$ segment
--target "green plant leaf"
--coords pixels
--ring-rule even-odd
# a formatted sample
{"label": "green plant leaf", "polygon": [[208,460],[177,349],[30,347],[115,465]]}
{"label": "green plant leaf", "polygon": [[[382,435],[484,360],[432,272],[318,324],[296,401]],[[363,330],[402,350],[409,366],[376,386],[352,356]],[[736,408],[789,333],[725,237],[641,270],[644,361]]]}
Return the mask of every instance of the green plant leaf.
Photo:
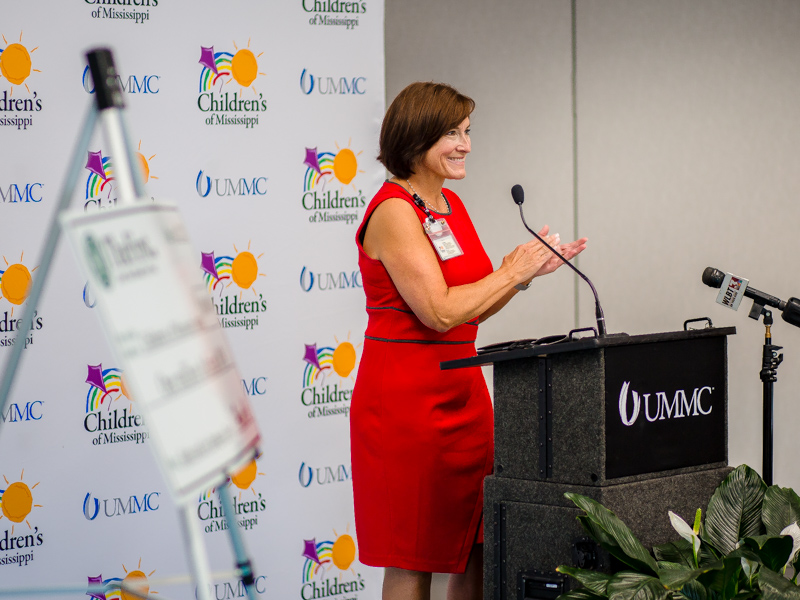
{"label": "green plant leaf", "polygon": [[743,575],[740,555],[725,557],[722,561],[721,568],[711,570],[698,576],[697,581],[705,585],[710,591],[718,594],[720,599],[725,600],[729,600],[735,596],[740,590],[740,585],[745,585],[745,589],[749,589],[749,582]]}
{"label": "green plant leaf", "polygon": [[800,600],[800,588],[778,573],[766,568],[762,568],[759,573],[758,578],[758,586],[762,593],[764,600]]}
{"label": "green plant leaf", "polygon": [[800,497],[790,488],[781,488],[776,485],[772,485],[766,490],[762,506],[762,520],[766,528],[766,533],[770,535],[780,535],[782,530],[792,523],[800,521]]}
{"label": "green plant leaf", "polygon": [[759,475],[746,465],[741,465],[730,473],[726,479],[717,487],[710,501],[706,512],[705,533],[711,544],[725,554],[732,552],[741,538],[763,534],[763,525],[761,519],[761,507],[766,488],[765,484]]}
{"label": "green plant leaf", "polygon": [[595,571],[567,566],[568,565],[561,565],[556,570],[560,573],[565,574],[575,579],[579,582],[586,588],[599,595],[604,596],[607,594],[607,583],[612,577],[612,575]]}
{"label": "green plant leaf", "polygon": [[673,563],[659,563],[659,578],[663,585],[671,590],[679,590],[687,583],[695,580],[703,574],[713,570],[721,570],[725,567],[723,561],[718,561],[715,563],[702,568],[696,569]]}
{"label": "green plant leaf", "polygon": [[581,588],[576,590],[572,590],[558,596],[557,600],[607,600],[606,596],[598,595],[584,588]]}
{"label": "green plant leaf", "polygon": [[624,523],[611,511],[592,499],[572,492],[568,492],[564,495],[571,500],[580,508],[586,512],[586,516],[601,530],[606,534],[605,541],[594,537],[602,547],[609,537],[613,539],[621,555],[614,554],[610,548],[605,548],[623,562],[640,571],[655,575],[658,571],[656,562],[647,550]]}
{"label": "green plant leaf", "polygon": [[761,563],[768,568],[774,571],[781,572],[791,556],[793,547],[793,539],[789,536],[765,536],[745,537],[742,543],[757,555]]}
{"label": "green plant leaf", "polygon": [[694,561],[691,543],[682,538],[676,541],[663,544],[653,547],[653,552],[657,561],[665,561],[689,567],[694,569]]}
{"label": "green plant leaf", "polygon": [[710,600],[711,597],[708,592],[705,586],[695,580],[687,582],[676,596],[682,600]]}
{"label": "green plant leaf", "polygon": [[670,597],[670,593],[657,578],[648,575],[626,571],[622,571],[614,575],[608,583],[608,594],[609,600],[665,600]]}

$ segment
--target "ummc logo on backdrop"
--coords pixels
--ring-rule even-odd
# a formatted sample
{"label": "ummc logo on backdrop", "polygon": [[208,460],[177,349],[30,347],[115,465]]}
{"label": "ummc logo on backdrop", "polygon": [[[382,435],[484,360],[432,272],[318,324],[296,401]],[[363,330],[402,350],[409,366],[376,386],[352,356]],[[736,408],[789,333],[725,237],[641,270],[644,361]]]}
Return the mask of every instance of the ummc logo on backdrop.
{"label": "ummc logo on backdrop", "polygon": [[361,277],[361,272],[357,269],[349,272],[343,271],[337,273],[329,272],[319,272],[315,273],[304,266],[300,275],[300,285],[304,292],[310,292],[315,289],[321,291],[342,290],[344,289],[363,288]]}
{"label": "ummc logo on backdrop", "polygon": [[[259,75],[264,76],[259,70],[258,60],[263,53],[256,55],[249,49],[250,39],[246,48],[238,48],[234,42],[235,52],[225,51],[215,51],[214,46],[206,47],[201,46],[199,63],[201,67],[197,105],[202,113],[210,113],[205,120],[206,125],[243,125],[247,128],[251,128],[259,124],[259,115],[267,110],[267,101],[263,98],[263,94],[256,91],[255,83]],[[234,82],[240,87],[223,93],[223,87]],[[248,87],[253,93],[246,92]]]}
{"label": "ummc logo on backdrop", "polygon": [[158,594],[158,590],[151,590],[148,579],[157,571],[153,570],[146,574],[142,568],[142,561],[140,557],[137,567],[130,569],[123,564],[122,569],[125,573],[125,577],[113,577],[105,579],[100,575],[95,577],[89,576],[87,582],[90,589],[85,595],[98,600],[128,600],[139,596],[128,593],[122,593],[121,585],[140,591],[146,598],[148,594]]}
{"label": "ummc logo on backdrop", "polygon": [[9,204],[16,203],[20,204],[33,203],[39,203],[43,200],[42,192],[43,184],[38,182],[32,183],[10,183],[7,188],[4,184],[0,185],[0,201],[4,204]]}
{"label": "ummc logo on backdrop", "polygon": [[[0,538],[0,566],[13,565],[24,567],[35,559],[35,549],[43,545],[44,541],[44,534],[32,521],[31,514],[43,506],[35,503],[36,491],[39,482],[30,486],[25,481],[25,473],[23,469],[18,480],[11,478],[4,473],[0,482],[0,515],[4,520],[5,527]],[[20,531],[17,531],[18,524]]]}
{"label": "ummc logo on backdrop", "polygon": [[[110,19],[131,21],[135,24],[142,24],[149,21],[150,17],[150,8],[154,8],[158,6],[159,0],[84,0],[86,4],[99,6],[90,12],[91,17],[95,19]],[[118,9],[117,5],[123,5],[127,7],[133,6],[133,10]],[[110,7],[104,5],[115,5]]]}
{"label": "ummc logo on backdrop", "polygon": [[[0,348],[12,347],[15,342],[17,332],[20,328],[22,321],[22,310],[18,308],[15,319],[15,307],[21,306],[29,295],[32,282],[32,274],[39,266],[29,269],[24,263],[24,252],[22,252],[18,263],[11,263],[4,255],[0,264],[0,307],[6,302],[11,304],[10,311],[4,307],[0,320]],[[43,318],[36,309],[33,316],[28,337],[24,341],[25,349],[34,342],[34,332],[43,329]]]}
{"label": "ummc logo on backdrop", "polygon": [[366,78],[362,76],[358,77],[337,77],[313,75],[304,68],[300,78],[300,88],[304,94],[309,95],[313,93],[323,95],[361,95],[365,94]]}
{"label": "ummc logo on backdrop", "polygon": [[36,90],[32,91],[27,82],[32,73],[41,73],[36,67],[32,54],[39,49],[39,45],[30,50],[23,44],[22,33],[20,31],[19,41],[11,43],[2,35],[3,46],[0,50],[0,78],[2,89],[0,96],[0,126],[15,127],[19,130],[25,130],[34,124],[34,114],[42,110],[42,100]]}
{"label": "ummc logo on backdrop", "polygon": [[630,382],[626,381],[622,385],[619,396],[619,411],[621,422],[626,426],[631,426],[636,422],[643,410],[645,418],[649,422],[660,420],[702,416],[709,415],[713,409],[713,399],[710,397],[715,388],[707,386],[696,388],[689,394],[683,389],[676,390],[670,401],[665,391],[654,392],[655,398],[651,401],[651,393],[642,393],[631,390],[632,404],[629,409],[628,395]]}
{"label": "ummc logo on backdrop", "polygon": [[298,477],[299,482],[302,487],[307,488],[313,484],[321,485],[325,485],[337,483],[345,483],[350,481],[351,473],[351,467],[347,465],[342,464],[335,466],[314,467],[303,462],[300,466]]}
{"label": "ummc logo on backdrop", "polygon": [[[258,472],[257,457],[232,477],[219,493],[232,493],[231,503],[234,508],[234,517],[240,526],[247,530],[258,526],[258,517],[260,513],[266,510],[266,502],[261,493],[256,491],[255,482],[258,476],[264,476],[264,472]],[[212,489],[200,496],[198,503],[197,513],[198,519],[204,523],[204,532],[209,533],[227,530],[228,525],[224,511],[216,490]],[[236,493],[238,488],[238,497]]]}
{"label": "ummc logo on backdrop", "polygon": [[200,169],[196,181],[196,191],[200,197],[207,197],[211,194],[218,197],[241,196],[264,196],[267,192],[267,177],[263,176],[258,177],[225,178],[212,178]]}
{"label": "ummc logo on backdrop", "polygon": [[[349,225],[357,222],[359,213],[358,209],[366,206],[366,198],[353,182],[358,173],[364,173],[359,169],[357,158],[362,152],[355,153],[349,147],[339,148],[337,143],[337,152],[324,151],[319,153],[318,148],[306,148],[306,155],[303,163],[306,167],[303,183],[302,207],[310,213],[308,222],[317,223],[343,222]],[[329,189],[335,187],[335,181],[342,185],[338,189]],[[346,190],[344,186],[348,186],[352,191]]]}
{"label": "ummc logo on backdrop", "polygon": [[344,26],[347,30],[351,30],[359,25],[359,16],[367,13],[367,1],[326,0],[299,0],[304,11],[313,15],[309,20],[309,25],[330,26]]}
{"label": "ummc logo on backdrop", "polygon": [[85,518],[90,521],[94,520],[99,516],[112,517],[139,514],[147,512],[152,512],[159,509],[159,500],[160,492],[150,492],[140,495],[142,496],[132,495],[125,499],[117,497],[109,499],[99,499],[87,493],[84,499],[83,506],[83,513]]}
{"label": "ummc logo on backdrop", "polygon": [[[89,151],[85,168],[88,172],[85,187],[85,196],[84,211],[103,210],[116,206],[117,201],[116,192],[116,181],[114,177],[114,168],[112,158],[104,155],[101,149],[95,152]],[[143,142],[139,141],[136,156],[141,174],[145,184],[152,179],[159,179],[151,173],[151,161],[155,158],[155,154],[146,157],[141,151]]]}
{"label": "ummc logo on backdrop", "polygon": [[[123,92],[130,94],[156,94],[160,92],[159,85],[160,75],[131,75],[124,79],[121,75],[117,75],[117,79]],[[86,66],[82,75],[82,85],[86,92],[90,94],[95,94],[95,88],[88,65]]]}
{"label": "ummc logo on backdrop", "polygon": [[144,419],[134,411],[134,405],[126,388],[121,370],[113,367],[104,369],[102,363],[95,365],[87,365],[87,376],[85,381],[89,386],[86,398],[85,408],[84,429],[89,433],[97,435],[92,438],[92,445],[102,445],[129,442],[142,445],[149,437],[149,433],[144,427]]}
{"label": "ummc logo on backdrop", "polygon": [[333,538],[317,542],[316,537],[304,540],[303,550],[302,583],[300,595],[303,600],[310,600],[320,598],[332,598],[345,594],[352,594],[348,598],[357,600],[358,593],[365,590],[366,584],[362,576],[353,568],[357,560],[357,547],[354,538],[350,535],[348,526],[347,533],[340,535],[333,529]]}
{"label": "ummc logo on backdrop", "polygon": [[[209,595],[216,600],[232,600],[236,598],[243,598],[247,596],[246,588],[240,578],[237,580],[222,580],[209,585]],[[253,586],[258,594],[266,594],[266,575],[260,575],[253,580]],[[199,597],[198,595],[197,588],[195,588],[195,598]]]}
{"label": "ummc logo on backdrop", "polygon": [[353,371],[357,363],[357,351],[351,342],[345,341],[340,343],[336,339],[336,347],[328,346],[318,348],[316,344],[306,344],[304,356],[303,389],[301,393],[301,404],[309,409],[308,418],[323,417],[341,415],[349,417],[350,404],[354,383]]}
{"label": "ummc logo on backdrop", "polygon": [[[255,289],[258,277],[265,277],[265,273],[259,273],[258,259],[262,258],[263,253],[256,257],[250,250],[250,241],[246,250],[240,251],[233,245],[234,256],[228,255],[216,256],[214,251],[201,254],[201,267],[205,284],[212,295],[212,300],[223,328],[244,328],[249,331],[259,325],[259,315],[267,310],[267,303],[262,294]],[[253,296],[245,295],[246,290],[252,290]],[[232,287],[231,292],[225,292]]]}

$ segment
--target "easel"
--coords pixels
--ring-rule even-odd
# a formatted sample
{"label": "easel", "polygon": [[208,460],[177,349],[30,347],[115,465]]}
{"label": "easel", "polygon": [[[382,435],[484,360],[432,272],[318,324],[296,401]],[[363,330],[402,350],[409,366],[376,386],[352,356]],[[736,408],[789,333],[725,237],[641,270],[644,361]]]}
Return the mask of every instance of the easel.
{"label": "easel", "polygon": [[[62,231],[60,217],[67,212],[92,136],[99,120],[112,156],[125,158],[115,162],[115,177],[119,191],[118,206],[130,206],[145,196],[143,180],[128,137],[123,115],[124,102],[111,52],[107,49],[96,49],[86,54],[95,85],[96,104],[92,104],[83,122],[79,139],[74,148],[63,187],[46,235],[38,275],[33,282],[22,319],[0,385],[0,413],[4,413],[34,315],[49,272]],[[203,543],[187,503],[182,501],[178,506],[184,544],[188,553],[192,580],[196,586],[198,600],[210,600],[211,575]],[[237,575],[245,586],[249,600],[256,600],[255,581],[251,563],[248,557],[235,519],[234,508],[222,485],[229,476],[234,465],[228,465],[224,468],[211,474],[219,483],[217,487],[236,561]],[[47,587],[0,590],[0,595],[16,595],[67,593],[76,591],[73,585]],[[121,585],[125,592],[145,598],[149,596],[134,586]],[[103,586],[89,586],[88,593],[101,593],[105,591]],[[250,459],[256,454],[253,447]],[[88,590],[81,586],[80,592]]]}

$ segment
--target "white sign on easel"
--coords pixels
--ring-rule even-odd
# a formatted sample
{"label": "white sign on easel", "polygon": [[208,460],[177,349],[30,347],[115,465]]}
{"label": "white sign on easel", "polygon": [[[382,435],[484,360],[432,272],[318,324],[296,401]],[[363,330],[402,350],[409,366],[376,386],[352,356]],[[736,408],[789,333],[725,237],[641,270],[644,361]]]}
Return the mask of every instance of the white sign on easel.
{"label": "white sign on easel", "polygon": [[177,502],[183,505],[203,492],[224,482],[225,474],[235,471],[253,458],[260,437],[230,349],[202,282],[187,233],[175,205],[145,201],[96,214],[63,216],[63,227],[94,291],[106,335],[124,371],[124,381],[134,400],[141,404],[159,464]]}

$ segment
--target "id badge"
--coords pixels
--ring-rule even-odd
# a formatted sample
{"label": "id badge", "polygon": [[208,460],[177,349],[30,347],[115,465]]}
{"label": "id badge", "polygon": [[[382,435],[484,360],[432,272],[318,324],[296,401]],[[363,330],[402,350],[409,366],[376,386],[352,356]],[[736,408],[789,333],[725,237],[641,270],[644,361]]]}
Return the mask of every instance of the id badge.
{"label": "id badge", "polygon": [[442,261],[463,255],[463,252],[444,218],[436,220],[426,220],[423,225],[426,233]]}

